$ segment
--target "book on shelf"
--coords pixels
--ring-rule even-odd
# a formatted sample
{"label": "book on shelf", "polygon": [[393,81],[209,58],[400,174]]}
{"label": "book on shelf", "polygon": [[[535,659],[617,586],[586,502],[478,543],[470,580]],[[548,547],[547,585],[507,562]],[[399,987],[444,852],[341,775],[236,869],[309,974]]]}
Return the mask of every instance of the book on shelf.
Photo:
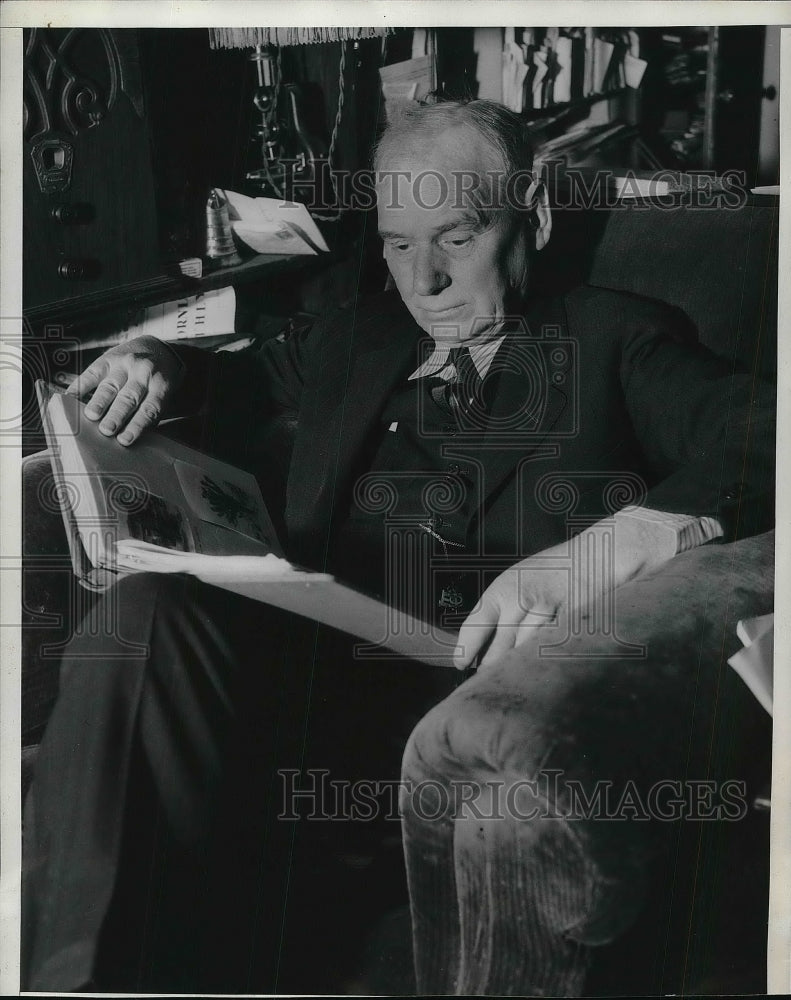
{"label": "book on shelf", "polygon": [[421,621],[326,574],[297,567],[286,559],[254,475],[149,429],[130,448],[99,431],[98,422],[87,419],[82,401],[43,381],[36,382],[36,390],[53,471],[54,489],[64,520],[74,572],[85,588],[98,591],[108,589],[119,576],[140,572],[188,574],[210,584],[323,623],[366,641],[365,656],[386,656],[390,652],[423,662],[451,666],[456,636]]}
{"label": "book on shelf", "polygon": [[502,102],[513,111],[528,113],[606,96],[627,88],[639,88],[647,63],[640,56],[639,34],[634,29],[572,28],[547,27],[543,28],[505,28],[503,36],[502,65]]}
{"label": "book on shelf", "polygon": [[143,308],[123,327],[83,338],[75,348],[81,351],[108,348],[144,335],[149,335],[166,342],[217,338],[232,339],[234,335],[236,308],[236,293],[232,286],[200,292]]}

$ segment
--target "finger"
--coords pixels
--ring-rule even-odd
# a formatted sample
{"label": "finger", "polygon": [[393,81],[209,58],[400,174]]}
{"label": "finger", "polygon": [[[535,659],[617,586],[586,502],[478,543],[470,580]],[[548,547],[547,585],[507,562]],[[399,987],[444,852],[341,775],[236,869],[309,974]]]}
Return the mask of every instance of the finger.
{"label": "finger", "polygon": [[473,611],[465,620],[461,627],[454,656],[454,663],[457,669],[463,670],[470,666],[491,635],[497,623],[499,616],[499,611],[493,603],[484,600],[479,608]]}
{"label": "finger", "polygon": [[122,444],[127,446],[133,444],[147,428],[156,426],[160,418],[161,412],[161,399],[160,394],[149,392],[137,410],[129,420],[126,426],[118,436],[118,441]]}
{"label": "finger", "polygon": [[66,390],[66,394],[73,395],[79,399],[83,399],[93,391],[101,381],[106,369],[106,364],[98,361],[89,366],[73,380]]}
{"label": "finger", "polygon": [[535,636],[538,629],[557,624],[557,608],[550,605],[537,605],[528,611],[519,626],[516,638],[515,645],[520,645]]}
{"label": "finger", "polygon": [[503,654],[515,646],[518,633],[518,625],[506,625],[500,624],[497,627],[491,642],[484,656],[479,665],[479,670],[486,668],[496,661]]}
{"label": "finger", "polygon": [[99,426],[100,431],[108,435],[116,434],[125,427],[128,422],[137,411],[148,394],[148,387],[140,382],[130,378],[123,386],[113,400]]}
{"label": "finger", "polygon": [[60,372],[55,375],[53,381],[55,382],[63,388],[64,392],[69,389],[78,377],[78,373]]}
{"label": "finger", "polygon": [[90,420],[100,420],[107,412],[125,383],[127,378],[126,373],[121,369],[113,369],[102,378],[86,406],[85,413]]}

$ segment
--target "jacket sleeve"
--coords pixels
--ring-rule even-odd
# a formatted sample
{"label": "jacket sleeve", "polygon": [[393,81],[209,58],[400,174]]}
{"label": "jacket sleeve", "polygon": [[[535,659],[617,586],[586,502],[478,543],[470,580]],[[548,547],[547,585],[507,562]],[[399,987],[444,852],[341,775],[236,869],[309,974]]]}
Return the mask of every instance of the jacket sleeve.
{"label": "jacket sleeve", "polygon": [[659,474],[643,501],[645,508],[716,517],[723,526],[725,541],[767,530],[772,526],[774,503],[775,433],[775,388],[694,342],[684,333],[690,322],[680,310],[644,300],[621,314],[622,342],[620,373],[626,404],[639,442],[650,465]]}
{"label": "jacket sleeve", "polygon": [[321,335],[322,322],[318,321],[310,330],[295,335],[284,342],[274,340],[266,342],[258,352],[210,353],[195,347],[175,345],[174,349],[186,368],[185,377],[171,407],[172,412],[191,417],[190,435],[198,448],[215,454],[230,462],[247,467],[256,465],[259,457],[256,453],[267,436],[266,428],[288,420],[295,421],[299,409],[308,361],[316,341]]}

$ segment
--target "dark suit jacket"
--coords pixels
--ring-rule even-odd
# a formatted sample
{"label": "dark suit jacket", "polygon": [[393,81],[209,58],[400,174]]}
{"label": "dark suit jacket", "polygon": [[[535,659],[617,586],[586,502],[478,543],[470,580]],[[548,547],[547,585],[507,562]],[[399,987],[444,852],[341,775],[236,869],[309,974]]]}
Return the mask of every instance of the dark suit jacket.
{"label": "dark suit jacket", "polygon": [[[488,430],[449,438],[445,446],[448,460],[459,457],[474,477],[478,498],[469,520],[469,536],[480,551],[527,555],[559,542],[591,522],[632,502],[671,511],[713,515],[724,523],[727,539],[767,529],[771,520],[774,456],[774,391],[696,344],[690,323],[680,311],[650,299],[584,286],[563,297],[529,302],[517,352],[497,355],[498,375]],[[194,396],[206,400],[203,445],[256,472],[269,502],[282,505],[287,553],[296,560],[317,567],[325,565],[332,531],[348,509],[355,480],[367,471],[385,401],[417,366],[419,344],[426,339],[395,293],[385,293],[321,320],[305,335],[266,344],[257,355],[211,355],[182,348]],[[278,499],[278,468],[288,470]]]}

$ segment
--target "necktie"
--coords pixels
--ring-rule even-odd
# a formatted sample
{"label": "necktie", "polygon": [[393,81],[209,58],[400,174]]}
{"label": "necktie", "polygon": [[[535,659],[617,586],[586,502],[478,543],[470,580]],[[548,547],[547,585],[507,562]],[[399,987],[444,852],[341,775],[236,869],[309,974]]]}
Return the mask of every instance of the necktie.
{"label": "necktie", "polygon": [[480,404],[480,392],[482,381],[467,346],[451,348],[449,359],[456,371],[456,376],[448,383],[448,400],[452,409],[457,407],[464,412],[469,411]]}

